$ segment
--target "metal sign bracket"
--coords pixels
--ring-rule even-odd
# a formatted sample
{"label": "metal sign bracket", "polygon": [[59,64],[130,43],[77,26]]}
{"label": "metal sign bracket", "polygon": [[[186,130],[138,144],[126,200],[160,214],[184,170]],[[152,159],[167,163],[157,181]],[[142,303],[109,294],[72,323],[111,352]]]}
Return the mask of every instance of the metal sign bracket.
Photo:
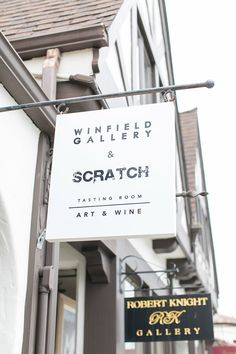
{"label": "metal sign bracket", "polygon": [[200,83],[190,84],[176,85],[172,85],[164,87],[156,87],[144,89],[134,90],[129,91],[112,93],[108,94],[99,94],[86,96],[67,98],[28,103],[10,106],[0,107],[0,112],[13,111],[23,109],[27,109],[45,106],[58,106],[60,112],[66,113],[67,107],[63,108],[63,106],[73,103],[101,100],[114,98],[118,98],[131,96],[148,94],[153,93],[163,93],[164,101],[175,100],[175,91],[179,90],[183,90],[197,88],[210,88],[214,87],[214,81],[210,80]]}
{"label": "metal sign bracket", "polygon": [[[123,293],[123,292],[127,292],[127,290],[124,290],[123,285],[125,281],[128,277],[137,276],[141,274],[158,274],[158,273],[167,275],[168,283],[167,287],[161,288],[157,290],[172,289],[173,285],[173,279],[178,272],[179,271],[175,264],[173,264],[173,268],[165,269],[151,270],[145,271],[147,270],[136,270],[138,269],[126,271],[126,269],[124,269],[124,262],[129,258],[134,258],[139,259],[144,261],[145,260],[141,258],[133,255],[129,255],[120,260],[120,270],[119,274],[120,292]],[[135,291],[140,291],[144,289],[140,288],[138,289],[133,290]],[[147,289],[150,290],[155,290],[153,289]]]}

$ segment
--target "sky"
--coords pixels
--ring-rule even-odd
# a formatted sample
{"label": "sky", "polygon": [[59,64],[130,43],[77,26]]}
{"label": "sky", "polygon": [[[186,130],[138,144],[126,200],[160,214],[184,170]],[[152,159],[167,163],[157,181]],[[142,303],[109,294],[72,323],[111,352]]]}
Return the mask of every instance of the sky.
{"label": "sky", "polygon": [[218,313],[236,317],[236,277],[235,273],[236,267],[236,193],[236,116],[235,111],[236,51],[236,23],[235,19],[236,9],[236,0],[166,0],[167,14],[168,18],[175,80],[175,84],[186,84],[204,82],[209,79],[214,81],[215,85],[213,89],[201,88],[178,92],[177,97],[180,112],[192,109],[197,106],[204,167],[210,213],[211,224],[215,250],[220,293]]}

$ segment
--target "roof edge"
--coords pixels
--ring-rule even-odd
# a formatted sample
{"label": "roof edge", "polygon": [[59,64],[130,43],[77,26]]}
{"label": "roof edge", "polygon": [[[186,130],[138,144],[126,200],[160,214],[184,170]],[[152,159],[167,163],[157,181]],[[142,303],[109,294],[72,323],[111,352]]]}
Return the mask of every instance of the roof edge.
{"label": "roof edge", "polygon": [[100,24],[95,26],[83,28],[78,29],[65,32],[58,32],[25,38],[22,39],[12,40],[11,43],[22,59],[30,59],[34,57],[45,56],[47,50],[53,48],[58,48],[61,52],[65,52],[89,48],[100,48],[108,45],[108,35],[104,24]]}
{"label": "roof edge", "polygon": [[[33,77],[26,68],[24,64],[4,35],[0,31],[0,63],[1,67],[0,76],[0,81],[18,104],[33,102],[46,101],[48,99]],[[42,131],[44,131],[50,135],[53,135],[55,127],[56,109],[50,105],[49,107],[43,107],[24,110],[25,112],[37,127]]]}
{"label": "roof edge", "polygon": [[198,112],[198,108],[196,107],[193,108],[186,111],[180,112],[179,113],[179,114],[184,115],[196,112]]}

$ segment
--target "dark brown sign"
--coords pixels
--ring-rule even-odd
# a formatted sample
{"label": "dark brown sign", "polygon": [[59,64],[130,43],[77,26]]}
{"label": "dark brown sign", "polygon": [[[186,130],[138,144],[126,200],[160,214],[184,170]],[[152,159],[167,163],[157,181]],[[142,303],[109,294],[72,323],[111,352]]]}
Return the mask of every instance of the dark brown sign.
{"label": "dark brown sign", "polygon": [[192,340],[209,340],[213,339],[213,327],[212,314],[211,299],[209,294],[193,294],[189,295],[179,295],[156,297],[147,297],[125,298],[125,342],[140,342],[163,341]]}

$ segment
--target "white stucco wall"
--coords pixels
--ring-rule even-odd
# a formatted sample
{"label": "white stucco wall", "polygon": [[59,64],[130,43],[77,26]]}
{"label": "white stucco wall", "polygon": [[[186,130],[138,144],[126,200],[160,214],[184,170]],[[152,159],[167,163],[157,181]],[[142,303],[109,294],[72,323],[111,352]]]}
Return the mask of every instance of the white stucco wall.
{"label": "white stucco wall", "polygon": [[154,252],[152,245],[152,239],[144,238],[140,238],[138,239],[129,239],[129,241],[132,245],[142,257],[149,265],[153,270],[161,270],[166,269],[166,259],[160,255],[156,256],[158,255]]}
{"label": "white stucco wall", "polygon": [[[30,233],[32,202],[36,162],[38,146],[39,130],[23,111],[13,111],[15,112],[0,113],[0,164],[1,168],[0,179],[0,267],[1,271],[0,282],[0,336],[1,352],[9,354],[20,354],[22,345],[26,287],[28,267],[28,253]],[[0,87],[0,100],[1,106],[10,105],[15,105],[16,103],[1,84]]]}
{"label": "white stucco wall", "polygon": [[[82,74],[83,75],[92,75],[93,73],[92,65],[93,55],[93,50],[93,48],[86,49],[70,52],[61,53],[60,62],[57,75],[57,80],[68,80],[70,75]],[[46,58],[45,56],[43,57],[39,57],[23,61],[26,67],[36,79],[39,85],[41,84],[41,78],[44,62]]]}

